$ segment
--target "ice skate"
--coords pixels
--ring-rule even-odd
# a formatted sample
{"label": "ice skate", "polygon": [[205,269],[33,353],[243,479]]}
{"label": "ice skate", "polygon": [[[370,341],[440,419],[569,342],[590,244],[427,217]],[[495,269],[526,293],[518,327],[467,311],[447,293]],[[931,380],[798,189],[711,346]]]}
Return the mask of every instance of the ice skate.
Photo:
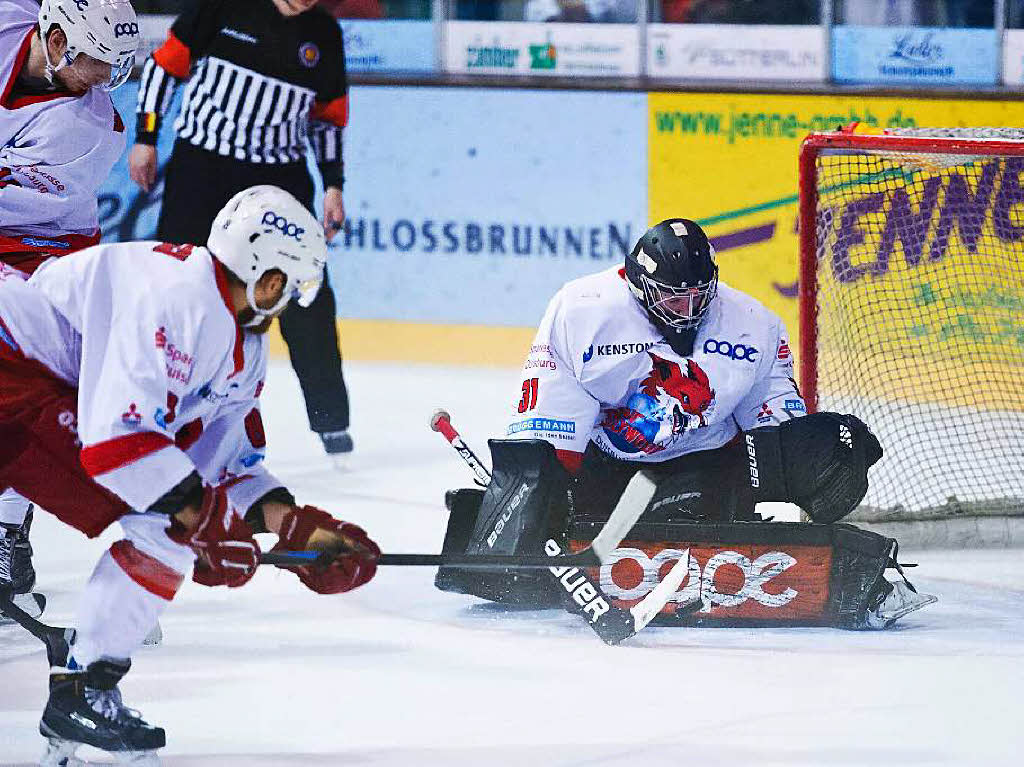
{"label": "ice skate", "polygon": [[[46,602],[44,595],[31,592],[37,578],[31,561],[32,551],[28,536],[32,519],[31,507],[24,522],[20,525],[0,524],[0,594],[8,594],[16,606],[34,618],[38,618],[45,608]],[[14,622],[0,614],[0,626]]]}
{"label": "ice skate", "polygon": [[900,618],[937,601],[937,596],[917,592],[903,582],[891,583],[885,580],[885,587],[879,593],[880,599],[877,604],[869,609],[865,617],[865,624],[862,628],[882,629],[890,627]]}
{"label": "ice skate", "polygon": [[342,470],[347,469],[354,446],[353,440],[347,429],[319,433],[325,451],[335,468]]}
{"label": "ice skate", "polygon": [[110,753],[119,763],[144,767],[158,767],[160,761],[155,750],[165,745],[165,730],[147,724],[137,711],[128,708],[123,704],[117,683],[130,666],[129,662],[105,659],[95,662],[86,669],[54,669],[50,676],[50,695],[40,723],[40,733],[48,740],[46,750],[40,762],[41,767],[77,767],[90,764],[75,756],[76,749],[85,745]]}

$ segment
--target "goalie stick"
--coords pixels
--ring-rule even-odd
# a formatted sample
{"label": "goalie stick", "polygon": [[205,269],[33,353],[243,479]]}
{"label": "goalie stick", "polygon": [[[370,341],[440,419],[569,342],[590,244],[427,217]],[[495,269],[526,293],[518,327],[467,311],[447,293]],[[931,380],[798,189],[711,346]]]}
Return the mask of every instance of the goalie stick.
{"label": "goalie stick", "polygon": [[[559,545],[551,538],[545,542],[549,568],[560,588],[568,594],[570,609],[585,619],[598,636],[607,644],[614,645],[634,635],[647,626],[677,592],[689,571],[689,550],[686,550],[664,579],[637,604],[626,610],[609,604],[600,589],[580,567],[563,564],[565,558]],[[646,509],[655,491],[655,483],[642,472],[638,472],[627,486],[608,521],[588,549],[597,552],[603,565],[606,558],[618,545]],[[439,408],[431,417],[430,428],[442,434],[474,472],[482,486],[490,482],[490,474],[452,425],[448,411]],[[680,615],[695,611],[702,605],[699,598],[684,605],[678,605],[676,611]],[[607,539],[598,546],[598,542],[607,532]],[[604,550],[613,537],[615,543]]]}

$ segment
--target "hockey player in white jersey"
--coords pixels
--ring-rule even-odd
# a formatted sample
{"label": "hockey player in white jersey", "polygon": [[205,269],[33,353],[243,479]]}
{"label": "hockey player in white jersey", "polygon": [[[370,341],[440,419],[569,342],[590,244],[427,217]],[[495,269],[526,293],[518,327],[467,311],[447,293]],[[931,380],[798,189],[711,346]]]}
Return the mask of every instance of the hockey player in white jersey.
{"label": "hockey player in white jersey", "polygon": [[[124,127],[107,92],[124,82],[131,70],[139,38],[136,16],[128,0],[42,0],[0,0],[0,261],[28,275],[46,258],[63,255],[99,242],[96,194],[125,147]],[[31,502],[14,491],[0,489],[0,588],[27,595],[35,583],[28,535],[31,519]],[[18,603],[37,614],[40,602]]]}
{"label": "hockey player in white jersey", "polygon": [[[853,510],[867,491],[867,469],[883,455],[878,441],[856,416],[831,413],[809,415],[794,378],[789,336],[780,318],[753,298],[719,281],[714,249],[699,225],[689,219],[668,219],[646,231],[621,266],[569,282],[551,299],[529,353],[505,440],[491,440],[495,480],[483,498],[479,512],[457,521],[454,509],[450,525],[462,526],[469,552],[537,554],[546,536],[563,537],[570,524],[603,523],[633,475],[643,468],[656,480],[657,490],[641,521],[647,523],[715,524],[758,520],[754,505],[761,500],[798,502],[815,522],[834,522]],[[441,569],[437,586],[501,601],[540,604],[558,595],[547,577],[526,573],[484,573]],[[880,601],[894,589],[882,578],[873,599]],[[570,507],[562,503],[569,489]]]}
{"label": "hockey player in white jersey", "polygon": [[292,298],[307,304],[319,290],[327,253],[321,228],[297,200],[276,187],[253,187],[236,195],[215,219],[207,248],[147,242],[101,245],[46,263],[28,280],[0,279],[0,480],[39,502],[41,507],[91,537],[118,521],[125,535],[101,557],[80,599],[75,624],[77,631],[64,666],[50,670],[50,695],[39,729],[51,741],[43,765],[61,765],[81,742],[113,752],[151,752],[164,745],[164,733],[123,705],[117,686],[136,651],[195,563],[193,579],[205,585],[241,586],[253,576],[260,553],[253,531],[278,533],[277,550],[322,549],[336,555],[328,567],[304,567],[295,571],[306,586],[319,593],[339,593],[364,584],[374,575],[379,550],[361,529],[314,507],[296,505],[290,493],[262,465],[265,442],[257,401],[265,375],[267,347],[263,332]]}

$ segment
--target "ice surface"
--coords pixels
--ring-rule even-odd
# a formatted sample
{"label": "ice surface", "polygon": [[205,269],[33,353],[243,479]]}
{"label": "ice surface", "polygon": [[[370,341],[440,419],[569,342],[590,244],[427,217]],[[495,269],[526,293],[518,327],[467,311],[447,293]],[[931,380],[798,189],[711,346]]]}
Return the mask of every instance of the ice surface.
{"label": "ice surface", "polygon": [[[903,620],[898,630],[866,634],[823,629],[649,629],[620,647],[606,647],[578,620],[561,612],[511,612],[433,589],[430,568],[385,568],[371,584],[350,595],[320,597],[305,590],[291,574],[265,568],[243,590],[206,589],[188,581],[163,619],[164,645],[141,650],[123,686],[126,701],[169,732],[162,759],[167,766],[370,765],[374,767],[610,767],[668,765],[901,765],[1019,765],[1024,748],[1024,551],[917,552],[903,549],[900,559],[921,562],[911,577],[925,591],[940,595],[940,603]],[[363,525],[389,551],[439,551],[446,518],[442,498],[446,488],[469,485],[470,475],[444,441],[426,426],[435,406],[447,407],[457,428],[483,457],[519,387],[518,372],[348,363],[356,446],[347,472],[333,470],[306,425],[297,384],[286,365],[273,365],[264,396],[270,467],[306,502]],[[42,647],[16,626],[0,627],[0,765],[31,764],[43,751],[36,725],[45,699],[46,671]],[[34,531],[41,590],[51,598],[45,618],[55,623],[69,621],[77,593],[114,533],[93,542],[40,513]]]}

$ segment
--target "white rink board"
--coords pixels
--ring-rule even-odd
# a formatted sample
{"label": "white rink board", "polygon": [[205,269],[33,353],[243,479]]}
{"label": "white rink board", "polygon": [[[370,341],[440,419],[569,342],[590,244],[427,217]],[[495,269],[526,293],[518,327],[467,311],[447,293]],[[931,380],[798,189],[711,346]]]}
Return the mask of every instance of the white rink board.
{"label": "white rink board", "polygon": [[824,81],[827,69],[825,33],[819,26],[806,26],[671,24],[650,24],[648,28],[648,75],[669,78],[780,81]]}
{"label": "white rink board", "polygon": [[456,73],[597,76],[635,76],[639,74],[639,30],[634,24],[590,24],[527,22],[504,22],[497,24],[486,22],[454,21],[445,25],[445,71]]}
{"label": "white rink board", "polygon": [[1013,29],[1004,31],[1003,60],[1003,82],[1008,85],[1024,85],[1024,30]]}
{"label": "white rink board", "polygon": [[[662,767],[730,765],[880,767],[884,765],[1015,766],[1024,747],[1019,693],[1024,687],[1024,561],[1019,551],[923,552],[902,548],[901,560],[921,562],[910,575],[921,590],[940,595],[940,604],[906,618],[898,631],[860,634],[827,629],[650,629],[616,649],[605,646],[575,618],[562,612],[510,612],[432,588],[432,569],[386,567],[370,585],[349,595],[322,598],[303,589],[291,574],[263,570],[242,590],[206,589],[187,581],[163,621],[165,645],[141,651],[123,685],[126,701],[169,732],[164,767],[306,767],[313,766],[426,767]],[[300,498],[365,526],[387,551],[438,551],[444,531],[443,491],[470,484],[470,475],[442,438],[426,427],[433,408],[445,405],[462,434],[479,453],[503,425],[502,408],[518,385],[518,371],[366,364],[347,364],[357,449],[345,474],[330,468],[305,425],[297,384],[287,366],[274,363],[264,392],[269,464]],[[0,765],[28,765],[43,751],[36,727],[45,699],[45,657],[35,641],[13,626],[0,629]],[[34,534],[41,588],[52,598],[48,620],[65,623],[94,562],[114,536],[91,542],[41,513]]]}

